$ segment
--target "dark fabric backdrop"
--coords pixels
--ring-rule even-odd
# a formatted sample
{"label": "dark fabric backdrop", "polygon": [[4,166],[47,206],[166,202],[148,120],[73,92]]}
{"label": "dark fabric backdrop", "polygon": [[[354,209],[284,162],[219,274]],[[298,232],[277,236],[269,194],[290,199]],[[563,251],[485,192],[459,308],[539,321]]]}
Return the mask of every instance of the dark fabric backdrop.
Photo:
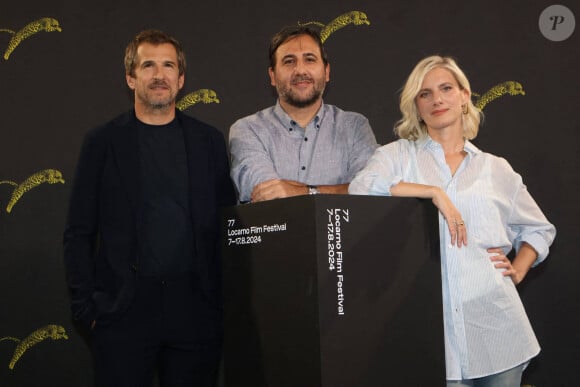
{"label": "dark fabric backdrop", "polygon": [[[520,291],[543,350],[525,373],[525,383],[539,387],[578,385],[577,364],[580,354],[579,262],[577,253],[580,212],[575,190],[580,188],[578,165],[580,136],[578,55],[579,31],[563,42],[548,41],[537,26],[541,12],[553,2],[539,0],[430,2],[417,0],[383,1],[376,0],[268,1],[151,1],[133,2],[102,0],[97,2],[35,1],[3,3],[0,18],[0,29],[18,31],[29,23],[50,16],[58,21],[62,31],[33,33],[20,41],[7,60],[0,57],[0,179],[0,187],[0,386],[91,386],[92,373],[88,347],[71,322],[63,266],[61,242],[69,190],[80,144],[86,131],[131,107],[132,102],[124,80],[123,56],[126,44],[141,28],[159,28],[175,36],[183,43],[189,60],[183,95],[204,88],[215,90],[221,103],[197,103],[185,111],[216,126],[226,135],[231,124],[238,118],[273,104],[275,97],[267,76],[269,37],[284,25],[313,21],[326,24],[349,11],[365,12],[371,25],[347,25],[332,34],[325,43],[331,61],[331,79],[324,101],[367,115],[380,143],[393,141],[392,127],[398,116],[398,92],[412,68],[422,57],[436,53],[454,56],[471,80],[473,91],[481,94],[506,81],[520,81],[526,95],[502,96],[485,106],[486,120],[475,142],[481,149],[505,157],[520,174],[547,217],[557,226],[558,234],[547,261],[530,273]],[[38,173],[49,168],[62,173],[65,183],[48,184]],[[11,213],[5,210],[17,186],[34,174],[36,178],[22,185]],[[8,48],[12,33],[0,30],[0,55]],[[567,0],[558,3],[566,6],[577,16],[580,12],[579,2]]]}

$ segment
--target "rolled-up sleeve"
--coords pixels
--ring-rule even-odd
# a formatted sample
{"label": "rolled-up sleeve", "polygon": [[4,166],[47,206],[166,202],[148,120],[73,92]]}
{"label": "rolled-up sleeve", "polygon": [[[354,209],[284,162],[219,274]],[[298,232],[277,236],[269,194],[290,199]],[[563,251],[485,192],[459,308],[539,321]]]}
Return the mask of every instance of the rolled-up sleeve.
{"label": "rolled-up sleeve", "polygon": [[366,165],[355,177],[349,186],[349,194],[368,195],[380,195],[391,196],[390,188],[402,181],[402,176],[398,163],[394,161],[394,157],[398,152],[398,143],[392,143],[383,146],[377,149]]}
{"label": "rolled-up sleeve", "polygon": [[348,166],[348,175],[345,180],[348,181],[352,181],[356,174],[364,168],[378,147],[375,136],[368,119],[361,115],[356,115],[357,120],[353,124],[353,143],[352,148],[348,155],[349,159]]}
{"label": "rolled-up sleeve", "polygon": [[229,142],[231,157],[231,177],[239,193],[239,201],[244,202],[249,201],[254,187],[261,182],[279,178],[267,149],[256,132],[252,128],[251,122],[247,119],[240,119],[231,126],[229,134]]}
{"label": "rolled-up sleeve", "polygon": [[521,180],[521,178],[518,174],[518,184],[512,202],[512,210],[508,219],[508,232],[513,240],[517,251],[524,241],[534,248],[539,255],[533,265],[535,266],[542,262],[547,256],[549,252],[549,248],[556,236],[556,230],[554,225],[549,222]]}

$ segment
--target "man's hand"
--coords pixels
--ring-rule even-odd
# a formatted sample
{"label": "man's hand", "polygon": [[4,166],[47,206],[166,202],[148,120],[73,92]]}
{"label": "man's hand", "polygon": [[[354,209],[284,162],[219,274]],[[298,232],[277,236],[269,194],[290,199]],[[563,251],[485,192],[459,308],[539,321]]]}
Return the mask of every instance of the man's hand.
{"label": "man's hand", "polygon": [[306,185],[295,181],[275,179],[263,182],[255,186],[251,195],[251,201],[254,202],[264,201],[273,199],[289,197],[308,194],[308,189]]}

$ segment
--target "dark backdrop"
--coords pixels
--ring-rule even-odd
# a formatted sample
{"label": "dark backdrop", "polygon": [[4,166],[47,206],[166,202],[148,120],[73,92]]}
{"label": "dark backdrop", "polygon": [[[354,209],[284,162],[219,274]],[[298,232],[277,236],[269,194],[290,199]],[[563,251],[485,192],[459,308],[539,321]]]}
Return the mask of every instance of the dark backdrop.
{"label": "dark backdrop", "polygon": [[[537,0],[495,1],[344,0],[246,1],[153,1],[131,2],[103,0],[97,2],[35,1],[3,3],[0,18],[0,29],[17,32],[29,23],[49,16],[57,20],[62,31],[33,33],[18,42],[8,59],[0,59],[0,193],[0,386],[91,386],[91,375],[89,350],[70,321],[63,266],[61,242],[70,183],[84,132],[132,106],[124,78],[123,57],[125,44],[142,28],[159,28],[177,37],[184,44],[189,62],[183,95],[204,88],[215,90],[221,103],[197,103],[185,111],[216,126],[225,134],[236,119],[275,103],[267,75],[267,49],[270,36],[284,25],[312,21],[326,24],[349,11],[365,12],[371,25],[348,25],[329,36],[325,44],[331,63],[331,79],[324,101],[367,115],[380,143],[393,141],[392,126],[398,118],[398,92],[413,66],[423,57],[436,53],[454,56],[470,78],[474,92],[481,94],[506,81],[520,82],[526,95],[504,95],[485,105],[486,120],[475,143],[484,150],[505,157],[524,178],[526,185],[549,219],[557,226],[558,234],[547,261],[530,273],[520,291],[543,350],[525,374],[525,383],[537,386],[577,386],[577,363],[580,356],[579,262],[577,253],[580,209],[575,193],[580,186],[578,163],[580,133],[578,56],[579,38],[577,30],[567,40],[556,42],[545,38],[537,25],[541,12],[553,2]],[[49,169],[62,173],[64,181],[51,184],[39,172]],[[0,55],[9,47],[13,34],[0,31]],[[580,6],[576,1],[559,1],[578,16]],[[5,210],[17,190],[11,212]]]}

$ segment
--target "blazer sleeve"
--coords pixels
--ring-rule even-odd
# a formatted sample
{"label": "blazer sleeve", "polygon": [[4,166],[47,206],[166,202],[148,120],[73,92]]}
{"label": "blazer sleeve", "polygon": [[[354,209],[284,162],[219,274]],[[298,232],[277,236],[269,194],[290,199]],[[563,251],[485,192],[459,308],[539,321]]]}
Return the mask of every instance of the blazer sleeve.
{"label": "blazer sleeve", "polygon": [[104,148],[96,130],[88,133],[83,142],[78,160],[69,201],[69,206],[63,240],[63,248],[67,282],[71,298],[71,306],[74,319],[88,325],[95,319],[95,309],[92,297],[94,291],[95,255],[98,234],[99,194],[102,166],[104,162]]}
{"label": "blazer sleeve", "polygon": [[216,184],[217,202],[219,207],[230,206],[236,204],[236,192],[230,174],[230,163],[224,137],[219,133],[213,143],[215,148],[214,153],[216,156],[216,173],[217,175]]}

